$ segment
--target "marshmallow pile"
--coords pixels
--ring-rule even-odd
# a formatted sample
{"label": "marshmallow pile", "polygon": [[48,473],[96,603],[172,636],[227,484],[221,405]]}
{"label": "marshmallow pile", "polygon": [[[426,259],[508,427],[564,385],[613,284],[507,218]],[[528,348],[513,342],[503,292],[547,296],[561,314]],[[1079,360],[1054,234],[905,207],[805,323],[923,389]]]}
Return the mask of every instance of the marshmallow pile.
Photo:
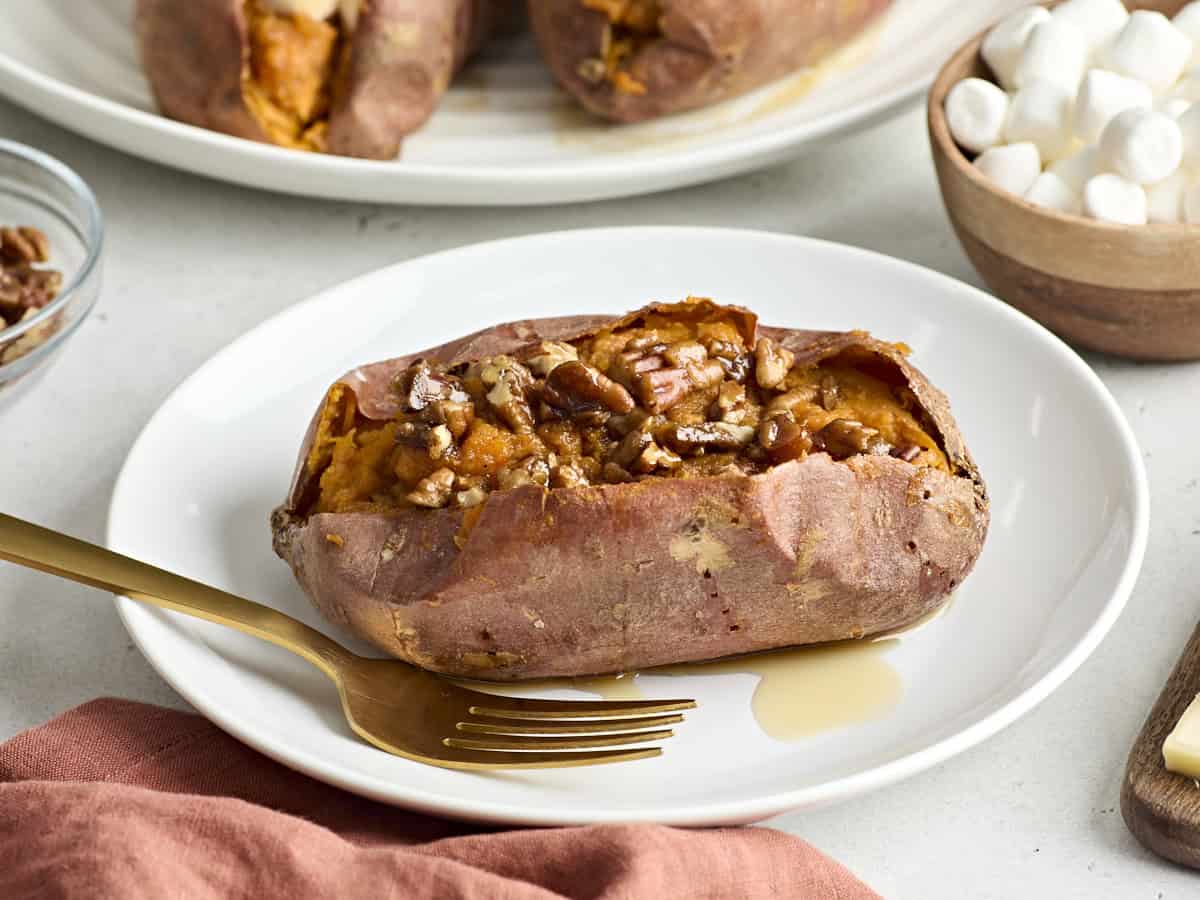
{"label": "marshmallow pile", "polygon": [[1159,12],[1126,10],[1121,0],[1067,0],[1052,11],[1036,5],[1016,11],[996,25],[983,40],[982,55],[997,81],[969,77],[955,85],[946,98],[945,113],[952,136],[964,150],[977,155],[973,165],[998,186],[1046,208],[1121,224],[1200,222],[1200,0],[1187,5],[1171,20]]}

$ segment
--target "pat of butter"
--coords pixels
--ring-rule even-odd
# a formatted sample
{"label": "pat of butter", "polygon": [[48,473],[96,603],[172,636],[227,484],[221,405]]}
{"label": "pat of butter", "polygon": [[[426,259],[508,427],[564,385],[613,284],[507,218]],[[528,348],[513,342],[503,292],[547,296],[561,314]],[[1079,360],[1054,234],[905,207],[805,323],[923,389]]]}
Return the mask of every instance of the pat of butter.
{"label": "pat of butter", "polygon": [[1168,770],[1190,777],[1200,779],[1200,695],[1198,695],[1184,712],[1174,729],[1165,740],[1163,747],[1163,757]]}

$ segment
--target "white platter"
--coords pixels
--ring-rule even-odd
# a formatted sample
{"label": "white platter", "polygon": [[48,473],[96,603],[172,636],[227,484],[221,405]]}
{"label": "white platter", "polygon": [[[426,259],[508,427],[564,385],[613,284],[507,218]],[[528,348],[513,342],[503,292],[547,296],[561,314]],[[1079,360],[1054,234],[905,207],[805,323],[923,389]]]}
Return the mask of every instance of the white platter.
{"label": "white platter", "polygon": [[157,114],[139,66],[130,24],[133,0],[0,0],[0,94],[69,129],[143,158],[223,180],[283,192],[367,202],[508,205],[568,202],[639,194],[716,179],[786,160],[806,145],[862,127],[895,110],[927,88],[938,68],[965,39],[1022,2],[1015,0],[897,0],[888,17],[817,74],[802,73],[727,104],[649,124],[615,127],[584,116],[555,86],[528,35],[499,39],[457,82],[429,126],[408,141],[401,161],[375,162],[306,154],[253,143],[174,122]]}
{"label": "white platter", "polygon": [[107,536],[111,547],[284,610],[360,649],[344,634],[321,622],[270,547],[267,516],[285,493],[299,439],[327,384],[354,365],[414,351],[499,320],[586,311],[626,311],[650,300],[702,294],[751,307],[769,324],[836,329],[860,327],[913,346],[915,361],[948,395],[992,493],[993,525],[982,558],[946,613],[888,646],[881,658],[898,675],[902,697],[870,719],[786,743],[766,736],[751,715],[752,675],[643,676],[639,683],[649,696],[693,696],[700,702],[658,759],[598,768],[488,775],[438,770],[386,755],[358,741],[342,722],[334,688],[302,660],[234,631],[120,600],[119,611],[140,649],[163,676],[212,721],[259,750],[317,778],[387,802],[478,820],[542,824],[631,820],[700,824],[753,821],[784,810],[847,798],[923,770],[991,736],[1046,697],[1092,652],[1117,618],[1140,568],[1147,535],[1148,490],[1137,444],[1109,393],[1081,359],[1043,328],[983,292],[913,265],[848,247],[780,235],[711,229],[651,228],[567,232],[473,246],[393,266],[327,291],[261,325],[214,357],[170,396],[134,445],[114,490]]}

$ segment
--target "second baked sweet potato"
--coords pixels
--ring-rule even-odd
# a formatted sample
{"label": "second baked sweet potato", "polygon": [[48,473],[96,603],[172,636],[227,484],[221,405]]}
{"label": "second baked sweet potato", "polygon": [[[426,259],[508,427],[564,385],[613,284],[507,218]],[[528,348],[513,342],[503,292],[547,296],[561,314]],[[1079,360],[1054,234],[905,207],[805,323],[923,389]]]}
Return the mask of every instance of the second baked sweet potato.
{"label": "second baked sweet potato", "polygon": [[593,113],[619,122],[634,122],[692,109],[728,99],[817,62],[858,34],[888,8],[893,0],[600,0],[529,0],[531,20],[544,56],[562,86]]}
{"label": "second baked sweet potato", "polygon": [[216,131],[291,148],[375,159],[395,158],[403,138],[425,123],[459,67],[477,50],[510,6],[510,0],[365,0],[309,4],[317,16],[293,10],[296,0],[138,0],[135,20],[143,67],[162,112],[173,118]]}

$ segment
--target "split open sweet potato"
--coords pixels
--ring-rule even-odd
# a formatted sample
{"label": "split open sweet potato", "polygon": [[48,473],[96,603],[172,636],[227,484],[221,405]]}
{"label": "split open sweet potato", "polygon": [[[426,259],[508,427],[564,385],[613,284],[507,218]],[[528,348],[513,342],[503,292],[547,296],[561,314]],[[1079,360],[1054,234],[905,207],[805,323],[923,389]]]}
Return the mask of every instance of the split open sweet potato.
{"label": "split open sweet potato", "polygon": [[326,4],[332,11],[323,18],[289,10],[294,3],[281,0],[138,0],[135,19],[144,70],[162,111],[170,117],[216,131],[291,148],[374,159],[394,159],[404,137],[425,123],[459,67],[477,50],[510,6],[510,0],[367,0]]}
{"label": "split open sweet potato", "polygon": [[858,34],[890,7],[892,0],[596,0],[528,0],[532,24],[548,64],[563,87],[593,113],[619,122],[635,122],[705,106],[733,97],[817,62]]}
{"label": "split open sweet potato", "polygon": [[939,606],[970,571],[984,540],[989,515],[985,488],[941,393],[907,362],[905,349],[858,332],[830,333],[759,327],[752,312],[703,300],[651,306],[621,318],[586,316],[525,321],[496,326],[434,349],[357,369],[330,387],[308,431],[288,498],[272,518],[275,548],[326,617],[348,627],[388,653],[446,674],[496,680],[607,673],[802,644],[866,636],[910,624]]}

